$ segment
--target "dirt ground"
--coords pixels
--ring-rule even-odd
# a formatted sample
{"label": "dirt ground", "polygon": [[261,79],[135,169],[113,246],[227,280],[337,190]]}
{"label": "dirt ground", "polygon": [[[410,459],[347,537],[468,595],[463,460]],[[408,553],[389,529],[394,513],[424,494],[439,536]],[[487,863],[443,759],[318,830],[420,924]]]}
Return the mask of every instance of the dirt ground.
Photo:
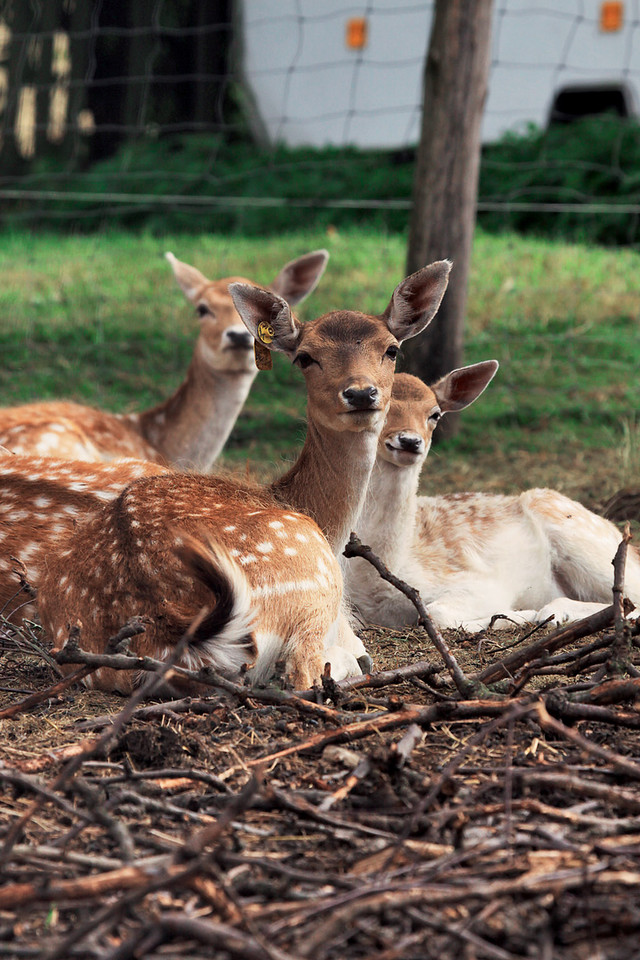
{"label": "dirt ground", "polygon": [[[611,628],[562,643],[515,670],[498,668],[503,683],[459,690],[422,629],[401,633],[381,629],[364,631],[377,671],[361,689],[327,689],[307,699],[267,689],[241,696],[212,690],[210,697],[185,701],[143,701],[133,709],[125,700],[75,686],[0,721],[0,957],[175,958],[448,958],[566,958],[570,960],[637,958],[640,954],[640,783],[637,636],[627,637],[626,676],[617,675]],[[448,631],[444,637],[468,679],[554,633],[548,626],[529,637],[523,628],[470,637]],[[4,637],[0,709],[16,704],[58,679],[39,655],[25,651],[24,637]],[[399,682],[398,667],[413,667],[415,675]]]}

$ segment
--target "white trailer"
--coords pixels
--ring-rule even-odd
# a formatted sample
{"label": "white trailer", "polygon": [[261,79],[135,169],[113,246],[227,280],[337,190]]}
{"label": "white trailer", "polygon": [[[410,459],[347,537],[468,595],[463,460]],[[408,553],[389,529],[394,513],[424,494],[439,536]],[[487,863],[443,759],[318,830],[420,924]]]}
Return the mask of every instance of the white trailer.
{"label": "white trailer", "polygon": [[[243,0],[241,6],[242,66],[245,83],[253,101],[258,123],[268,141],[297,145],[352,145],[368,148],[397,148],[416,143],[419,133],[423,66],[434,8],[433,2],[374,0],[356,5],[339,0]],[[548,122],[612,110],[622,116],[637,115],[640,102],[640,0],[605,3],[591,0],[496,0],[492,42],[492,63],[482,140],[492,142],[508,130],[521,130],[531,122],[543,128]]]}

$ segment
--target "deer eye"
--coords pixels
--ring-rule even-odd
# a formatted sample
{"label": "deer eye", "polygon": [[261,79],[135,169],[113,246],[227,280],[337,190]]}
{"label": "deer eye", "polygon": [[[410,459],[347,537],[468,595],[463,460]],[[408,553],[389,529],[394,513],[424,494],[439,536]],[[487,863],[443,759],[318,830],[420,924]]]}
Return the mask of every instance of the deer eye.
{"label": "deer eye", "polygon": [[399,346],[394,344],[388,347],[384,355],[395,361],[399,352]]}
{"label": "deer eye", "polygon": [[435,425],[441,418],[442,414],[441,410],[436,408],[435,410],[431,412],[428,418],[429,422]]}
{"label": "deer eye", "polygon": [[302,370],[306,369],[316,362],[308,353],[302,352],[295,357],[294,363],[297,363]]}
{"label": "deer eye", "polygon": [[196,311],[199,317],[203,317],[212,313],[206,304],[201,303],[197,305]]}

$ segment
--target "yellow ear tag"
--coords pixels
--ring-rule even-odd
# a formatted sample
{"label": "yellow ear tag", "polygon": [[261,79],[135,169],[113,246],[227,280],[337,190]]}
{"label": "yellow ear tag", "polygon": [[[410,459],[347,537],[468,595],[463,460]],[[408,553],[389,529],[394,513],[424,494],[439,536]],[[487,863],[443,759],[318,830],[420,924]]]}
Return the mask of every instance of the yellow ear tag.
{"label": "yellow ear tag", "polygon": [[264,344],[269,344],[274,340],[275,334],[274,328],[266,321],[261,321],[258,326],[257,331],[258,339]]}

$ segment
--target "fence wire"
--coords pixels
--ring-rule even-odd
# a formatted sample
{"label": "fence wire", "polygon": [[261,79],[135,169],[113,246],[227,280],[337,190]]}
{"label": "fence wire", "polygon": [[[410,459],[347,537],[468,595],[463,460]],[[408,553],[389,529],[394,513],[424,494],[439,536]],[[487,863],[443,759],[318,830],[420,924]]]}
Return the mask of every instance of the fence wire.
{"label": "fence wire", "polygon": [[[411,165],[420,123],[422,78],[434,3],[372,0],[355,7],[332,0],[34,0],[0,3],[0,202],[12,216],[29,222],[140,213],[160,209],[237,211],[276,208],[407,212],[410,206],[409,180],[395,175],[393,166]],[[527,120],[541,125],[591,86],[613,113],[635,112],[635,91],[640,89],[640,1],[607,5],[587,0],[548,0],[544,7],[521,0],[496,0],[489,90],[483,137],[491,141],[515,125],[522,132]],[[633,243],[640,209],[639,179],[623,125],[617,126],[604,148],[585,161],[584,156],[555,157],[543,147],[536,154],[484,157],[478,212],[521,220],[529,216],[631,218],[627,239]],[[386,187],[363,195],[333,177],[351,146],[384,149],[393,157]],[[198,148],[183,165],[171,159],[172,142],[187,135],[197,138]],[[621,8],[622,24],[608,36],[603,30],[604,8]],[[575,169],[575,186],[558,185],[559,170]],[[363,32],[355,49],[349,48],[348,33],[355,23]],[[243,141],[251,144],[239,163],[229,149]],[[569,91],[551,103],[541,90]],[[305,172],[305,188],[290,188],[302,168]],[[615,191],[604,197],[600,187],[615,180]]]}

